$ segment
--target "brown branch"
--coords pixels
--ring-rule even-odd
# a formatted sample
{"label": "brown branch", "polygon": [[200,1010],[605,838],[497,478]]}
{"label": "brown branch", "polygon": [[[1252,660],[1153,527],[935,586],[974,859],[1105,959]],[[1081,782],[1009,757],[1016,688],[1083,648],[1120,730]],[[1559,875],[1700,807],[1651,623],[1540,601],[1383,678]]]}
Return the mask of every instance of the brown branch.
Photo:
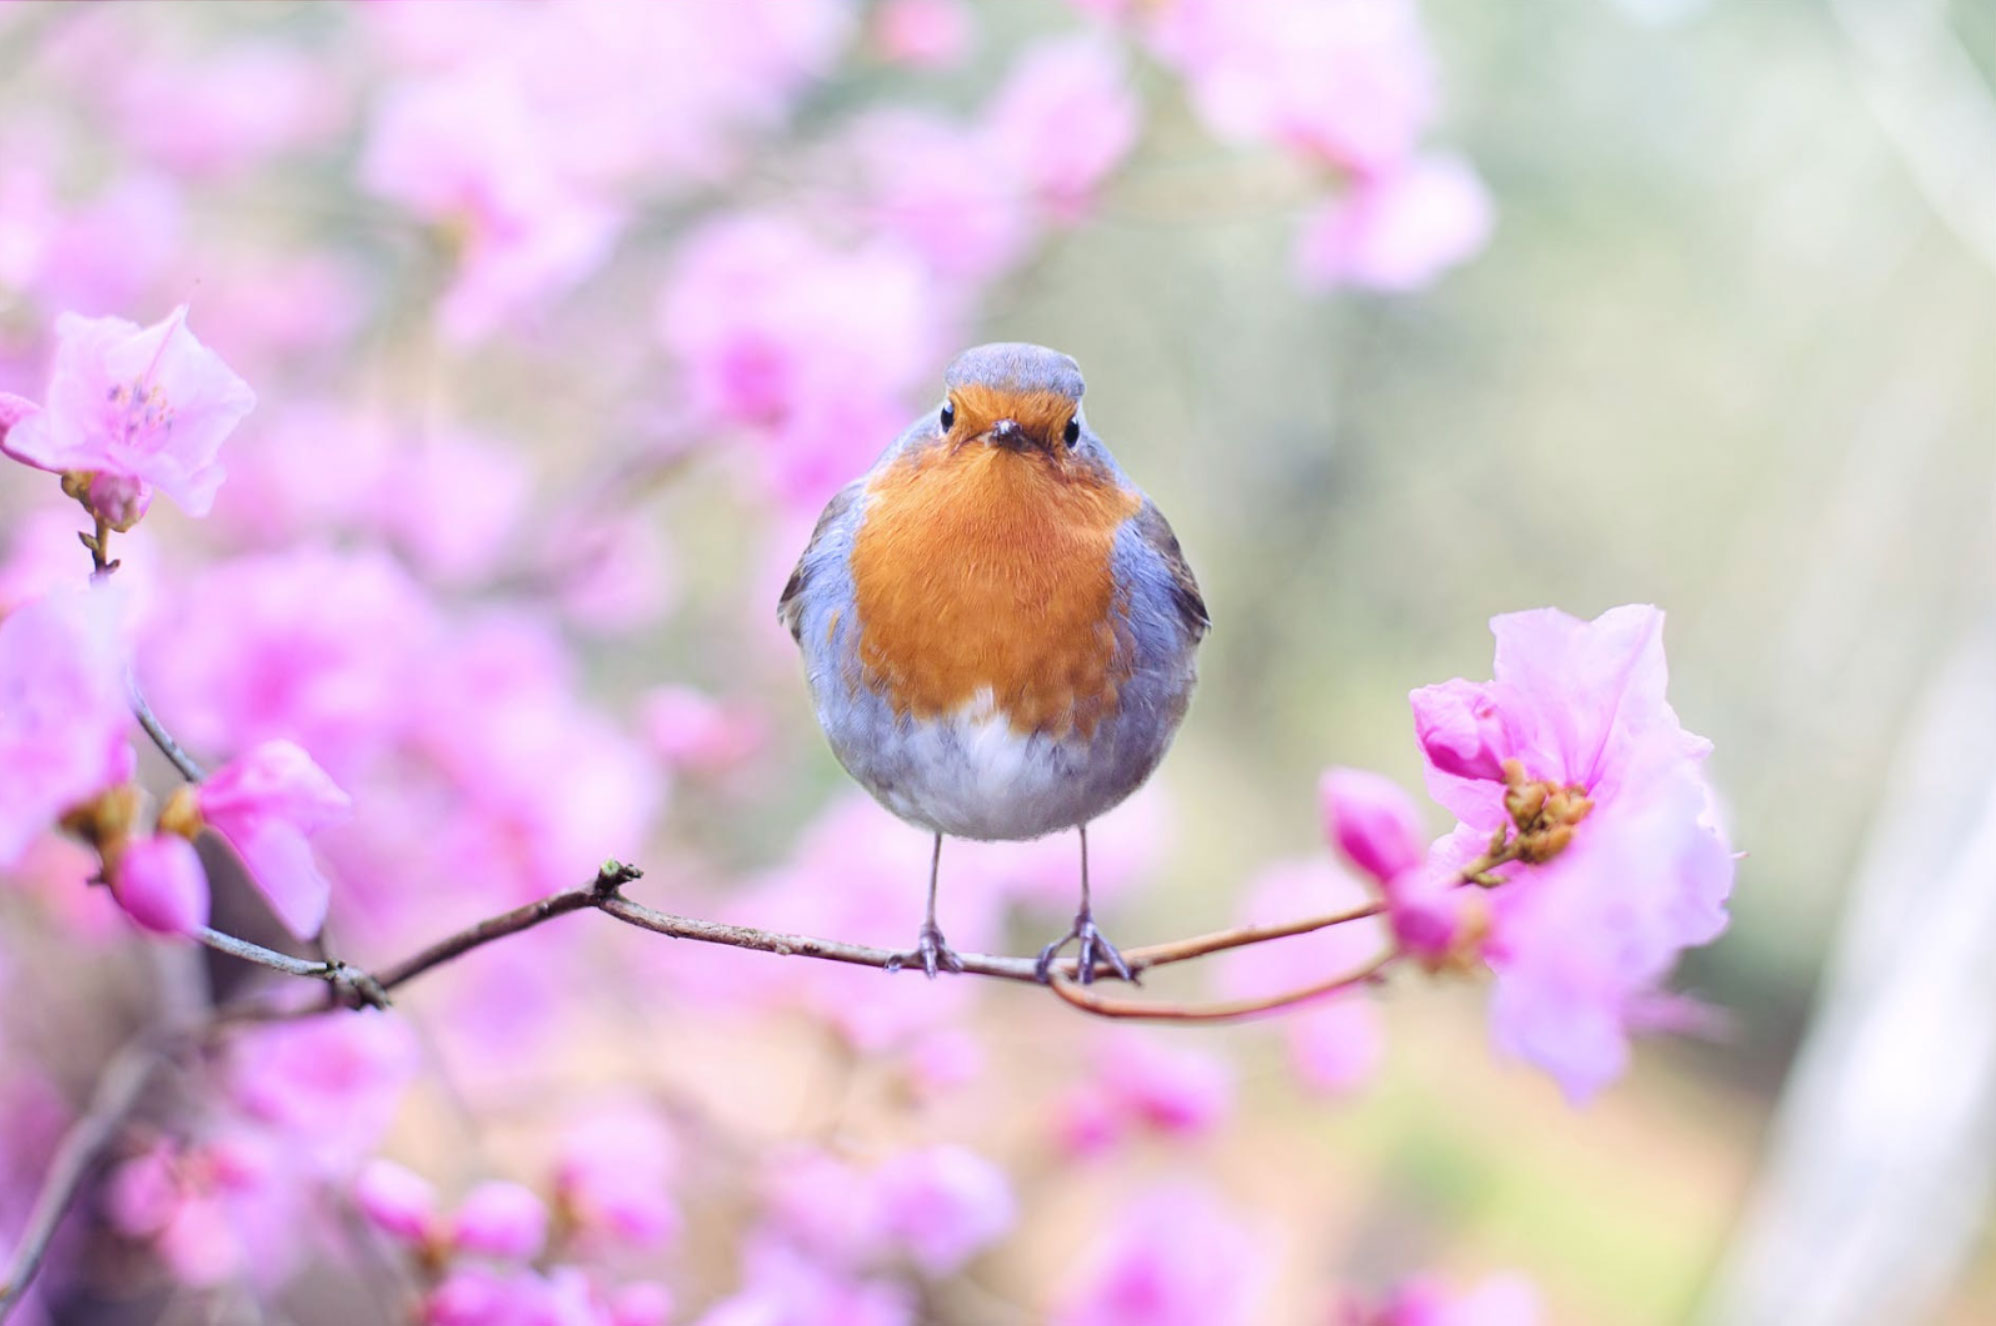
{"label": "brown branch", "polygon": [[161,1047],[149,1039],[129,1043],[111,1062],[100,1079],[87,1110],[62,1137],[0,1286],[0,1322],[19,1304],[41,1264],[65,1214],[140,1099],[154,1072],[165,1062]]}
{"label": "brown branch", "polygon": [[1392,948],[1357,971],[1308,986],[1273,995],[1199,1005],[1151,1002],[1105,995],[1061,975],[1050,982],[1053,993],[1075,1008],[1106,1018],[1201,1023],[1237,1021],[1271,1013],[1378,982],[1401,953]]}

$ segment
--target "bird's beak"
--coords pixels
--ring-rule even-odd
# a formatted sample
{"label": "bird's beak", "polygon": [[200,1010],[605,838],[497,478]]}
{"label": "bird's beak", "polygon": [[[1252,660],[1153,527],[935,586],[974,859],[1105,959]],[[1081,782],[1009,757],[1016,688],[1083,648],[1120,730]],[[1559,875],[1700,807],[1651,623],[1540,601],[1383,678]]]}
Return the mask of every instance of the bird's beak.
{"label": "bird's beak", "polygon": [[1010,450],[1019,451],[1026,449],[1030,442],[1029,437],[1016,421],[1008,418],[996,421],[988,430],[985,436],[991,444]]}

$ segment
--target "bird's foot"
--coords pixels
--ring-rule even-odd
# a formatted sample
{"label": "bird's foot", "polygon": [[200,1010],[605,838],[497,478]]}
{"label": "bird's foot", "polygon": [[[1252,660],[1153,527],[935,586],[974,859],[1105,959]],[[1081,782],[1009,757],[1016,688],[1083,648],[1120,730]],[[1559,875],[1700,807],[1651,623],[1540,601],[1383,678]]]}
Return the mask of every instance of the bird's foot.
{"label": "bird's foot", "polygon": [[1076,974],[1082,984],[1092,984],[1098,963],[1104,964],[1126,982],[1137,983],[1137,978],[1119,951],[1097,928],[1089,911],[1084,910],[1077,915],[1073,927],[1064,935],[1044,948],[1037,959],[1035,970],[1038,980],[1043,984],[1051,982],[1053,961],[1069,941],[1078,941]]}
{"label": "bird's foot", "polygon": [[925,923],[920,930],[917,947],[909,952],[897,955],[888,961],[884,969],[889,972],[896,972],[909,962],[918,962],[929,979],[935,979],[940,969],[959,974],[964,969],[961,958],[948,946],[940,929],[932,923]]}

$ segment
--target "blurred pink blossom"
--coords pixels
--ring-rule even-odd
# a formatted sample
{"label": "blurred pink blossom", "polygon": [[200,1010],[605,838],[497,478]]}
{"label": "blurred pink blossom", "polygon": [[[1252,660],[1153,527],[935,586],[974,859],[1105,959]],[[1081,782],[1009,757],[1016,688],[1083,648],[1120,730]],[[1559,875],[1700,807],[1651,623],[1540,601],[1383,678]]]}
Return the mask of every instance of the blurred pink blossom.
{"label": "blurred pink blossom", "polygon": [[1017,1201],[1007,1174],[990,1160],[963,1146],[941,1145],[901,1153],[887,1160],[875,1174],[886,1234],[924,1274],[938,1279],[956,1273],[973,1257],[1005,1237],[1018,1221]]}
{"label": "blurred pink blossom", "polygon": [[[1548,1069],[1574,1099],[1584,1099],[1621,1073],[1627,1061],[1627,1032],[1651,1004],[1682,949],[1709,942],[1723,931],[1735,864],[1701,765],[1710,744],[1685,731],[1665,698],[1667,673],[1662,643],[1663,612],[1632,604],[1585,623],[1551,608],[1497,617],[1491,624],[1497,639],[1494,681],[1467,689],[1459,682],[1413,692],[1417,729],[1454,730],[1465,705],[1491,737],[1498,761],[1516,761],[1526,779],[1583,792],[1593,806],[1567,846],[1543,864],[1503,866],[1504,886],[1489,893],[1493,929],[1485,951],[1498,976],[1492,1007],[1496,1038],[1506,1049]],[[1464,823],[1450,840],[1458,857],[1509,820],[1502,780],[1462,776],[1431,759],[1427,777],[1431,793]]]}
{"label": "blurred pink blossom", "polygon": [[206,875],[194,846],[182,837],[168,834],[144,837],[124,847],[109,877],[114,897],[132,919],[145,929],[164,934],[185,934],[207,923],[209,912],[209,889]]}
{"label": "blurred pink blossom", "polygon": [[211,774],[198,788],[197,798],[202,817],[241,856],[251,876],[285,926],[300,939],[315,935],[324,924],[331,888],[318,866],[308,838],[348,817],[353,801],[295,742],[278,739],[263,742]]}
{"label": "blurred pink blossom", "polygon": [[1137,139],[1140,113],[1119,51],[1107,42],[1091,35],[1050,41],[1028,52],[1011,72],[987,113],[986,150],[1000,177],[1017,180],[1037,206],[1059,222],[1072,224],[1086,212],[1103,180],[1123,160]]}
{"label": "blurred pink blossom", "polygon": [[374,1226],[398,1241],[419,1246],[439,1237],[441,1230],[436,1193],[433,1184],[394,1162],[376,1158],[367,1162],[355,1177],[353,1191],[356,1204],[361,1212]]}
{"label": "blurred pink blossom", "polygon": [[[1349,992],[1306,1004],[1287,1013],[1278,1026],[1289,1047],[1292,1063],[1304,1085],[1328,1095],[1345,1095],[1369,1083],[1384,1055],[1384,1031],[1380,1010],[1361,993]],[[1342,924],[1228,953],[1220,959],[1220,983],[1231,997],[1265,997],[1311,986],[1358,969],[1387,947],[1386,926],[1371,919]],[[1308,858],[1268,865],[1250,886],[1237,920],[1246,925],[1273,924],[1357,908],[1371,900],[1367,890],[1351,874],[1324,858]]]}
{"label": "blurred pink blossom", "polygon": [[163,1142],[120,1163],[108,1181],[106,1211],[111,1225],[130,1238],[149,1243],[175,1280],[197,1288],[245,1278],[266,1288],[281,1282],[296,1262],[309,1231],[304,1191],[285,1170],[274,1144],[245,1134],[186,1145]]}
{"label": "blurred pink blossom", "polygon": [[360,1010],[289,1023],[277,1023],[245,1033],[233,1044],[229,1058],[229,1095],[242,1116],[287,1139],[287,1160],[302,1170],[321,1175],[343,1174],[378,1143],[389,1127],[422,1058],[409,1024],[380,1010]]}
{"label": "blurred pink blossom", "polygon": [[991,279],[1019,261],[1036,235],[1037,209],[1026,191],[1027,181],[1010,170],[966,170],[963,162],[984,158],[996,147],[994,130],[905,106],[873,110],[855,121],[838,146],[857,179],[859,223],[913,250],[940,278],[967,288]]}
{"label": "blurred pink blossom", "polygon": [[723,703],[693,687],[670,685],[655,688],[641,697],[640,720],[652,748],[671,767],[706,776],[722,775],[736,769],[754,757],[768,741],[768,726],[760,714],[743,705]]}
{"label": "blurred pink blossom", "polygon": [[930,69],[946,68],[962,63],[974,39],[974,20],[963,0],[884,0],[873,16],[873,45],[889,62]]}
{"label": "blurred pink blossom", "polygon": [[0,445],[13,458],[56,473],[78,471],[133,481],[139,486],[129,499],[143,505],[150,487],[158,487],[191,515],[206,515],[226,472],[216,458],[222,443],[255,403],[249,387],[187,330],[185,305],[163,321],[144,329],[118,318],[84,318],[67,313],[57,321],[55,358],[43,408],[14,424]]}
{"label": "blurred pink blossom", "polygon": [[682,242],[659,304],[658,331],[679,372],[688,407],[710,428],[739,430],[749,438],[778,497],[814,507],[870,460],[908,421],[907,397],[929,375],[946,348],[949,319],[926,272],[904,249],[884,245],[850,248],[830,244],[787,216],[747,214],[712,221]]}
{"label": "blurred pink blossom", "polygon": [[745,1254],[741,1289],[698,1318],[695,1326],[839,1326],[914,1326],[918,1319],[915,1298],[908,1288],[889,1280],[858,1277],[845,1270],[824,1266],[781,1240],[752,1238]]}
{"label": "blurred pink blossom", "polygon": [[672,1135],[653,1111],[634,1102],[595,1109],[575,1118],[568,1128],[558,1156],[555,1174],[555,1198],[565,1221],[580,1235],[641,1249],[655,1249],[675,1240],[683,1224],[669,1184],[677,1163],[677,1147]]}
{"label": "blurred pink blossom", "polygon": [[1214,131],[1233,140],[1273,143],[1363,175],[1405,160],[1435,115],[1437,97],[1432,59],[1413,0],[1169,0],[1154,16],[1150,33],[1158,55],[1184,75],[1193,106]]}
{"label": "blurred pink blossom", "polygon": [[456,1249],[506,1262],[525,1263],[538,1257],[546,1242],[549,1219],[546,1206],[533,1191],[511,1181],[493,1180],[479,1184],[467,1193],[451,1219],[451,1238]]}
{"label": "blurred pink blossom", "polygon": [[214,176],[239,173],[286,152],[323,144],[339,131],[344,97],[328,76],[331,64],[299,48],[270,42],[234,41],[212,53],[192,59],[141,59],[128,62],[115,80],[105,80],[121,136],[138,153],[181,174]]}
{"label": "blurred pink blossom", "polygon": [[1321,288],[1344,285],[1389,292],[1415,291],[1433,282],[1443,271],[1470,258],[1486,246],[1494,225],[1494,209],[1485,186],[1468,164],[1457,157],[1421,157],[1354,181],[1346,192],[1319,205],[1304,222],[1298,250],[1299,269],[1305,284]]}
{"label": "blurred pink blossom", "polygon": [[1178,1139],[1207,1135],[1224,1125],[1234,1105],[1235,1080],[1232,1062],[1218,1052],[1132,1029],[1119,1029],[1101,1036],[1089,1054],[1089,1072],[1061,1104],[1056,1127],[1062,1146],[1076,1154],[1095,1154],[1136,1127]]}
{"label": "blurred pink blossom", "polygon": [[0,617],[0,867],[11,863],[65,812],[130,776],[134,759],[125,735],[131,725],[118,597],[113,591],[80,588],[54,592]]}
{"label": "blurred pink blossom", "polygon": [[1410,796],[1389,779],[1369,771],[1340,767],[1328,770],[1319,781],[1319,798],[1327,836],[1347,860],[1381,884],[1420,864],[1426,852],[1417,810]]}
{"label": "blurred pink blossom", "polygon": [[50,235],[32,280],[32,292],[47,309],[125,309],[153,296],[184,251],[186,202],[183,190],[165,174],[141,169],[128,169],[117,173],[98,195],[68,211]]}
{"label": "blurred pink blossom", "polygon": [[1543,1320],[1539,1297],[1533,1285],[1521,1275],[1503,1275],[1488,1278],[1473,1288],[1457,1294],[1436,1278],[1423,1276],[1400,1285],[1376,1310],[1368,1311],[1356,1301],[1347,1306],[1344,1317],[1345,1326],[1537,1326]]}
{"label": "blurred pink blossom", "polygon": [[1250,1229],[1208,1192],[1191,1186],[1165,1186],[1139,1195],[1123,1206],[1110,1229],[1089,1252],[1077,1276],[1060,1295],[1049,1320],[1057,1326],[1236,1326],[1253,1320],[1267,1278],[1269,1258]]}

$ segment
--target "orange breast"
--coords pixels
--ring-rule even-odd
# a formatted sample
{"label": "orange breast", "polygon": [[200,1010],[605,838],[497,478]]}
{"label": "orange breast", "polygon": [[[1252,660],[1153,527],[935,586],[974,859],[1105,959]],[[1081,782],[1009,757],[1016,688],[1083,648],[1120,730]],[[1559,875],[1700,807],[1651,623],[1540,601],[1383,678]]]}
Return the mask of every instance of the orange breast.
{"label": "orange breast", "polygon": [[932,719],[966,706],[985,690],[1016,732],[1088,735],[1114,704],[1130,652],[1120,645],[1110,553],[1117,528],[1138,509],[1139,499],[1097,471],[1052,463],[1046,456],[974,443],[936,447],[907,457],[874,480],[851,557],[860,634],[860,657],[869,682],[901,713]]}

